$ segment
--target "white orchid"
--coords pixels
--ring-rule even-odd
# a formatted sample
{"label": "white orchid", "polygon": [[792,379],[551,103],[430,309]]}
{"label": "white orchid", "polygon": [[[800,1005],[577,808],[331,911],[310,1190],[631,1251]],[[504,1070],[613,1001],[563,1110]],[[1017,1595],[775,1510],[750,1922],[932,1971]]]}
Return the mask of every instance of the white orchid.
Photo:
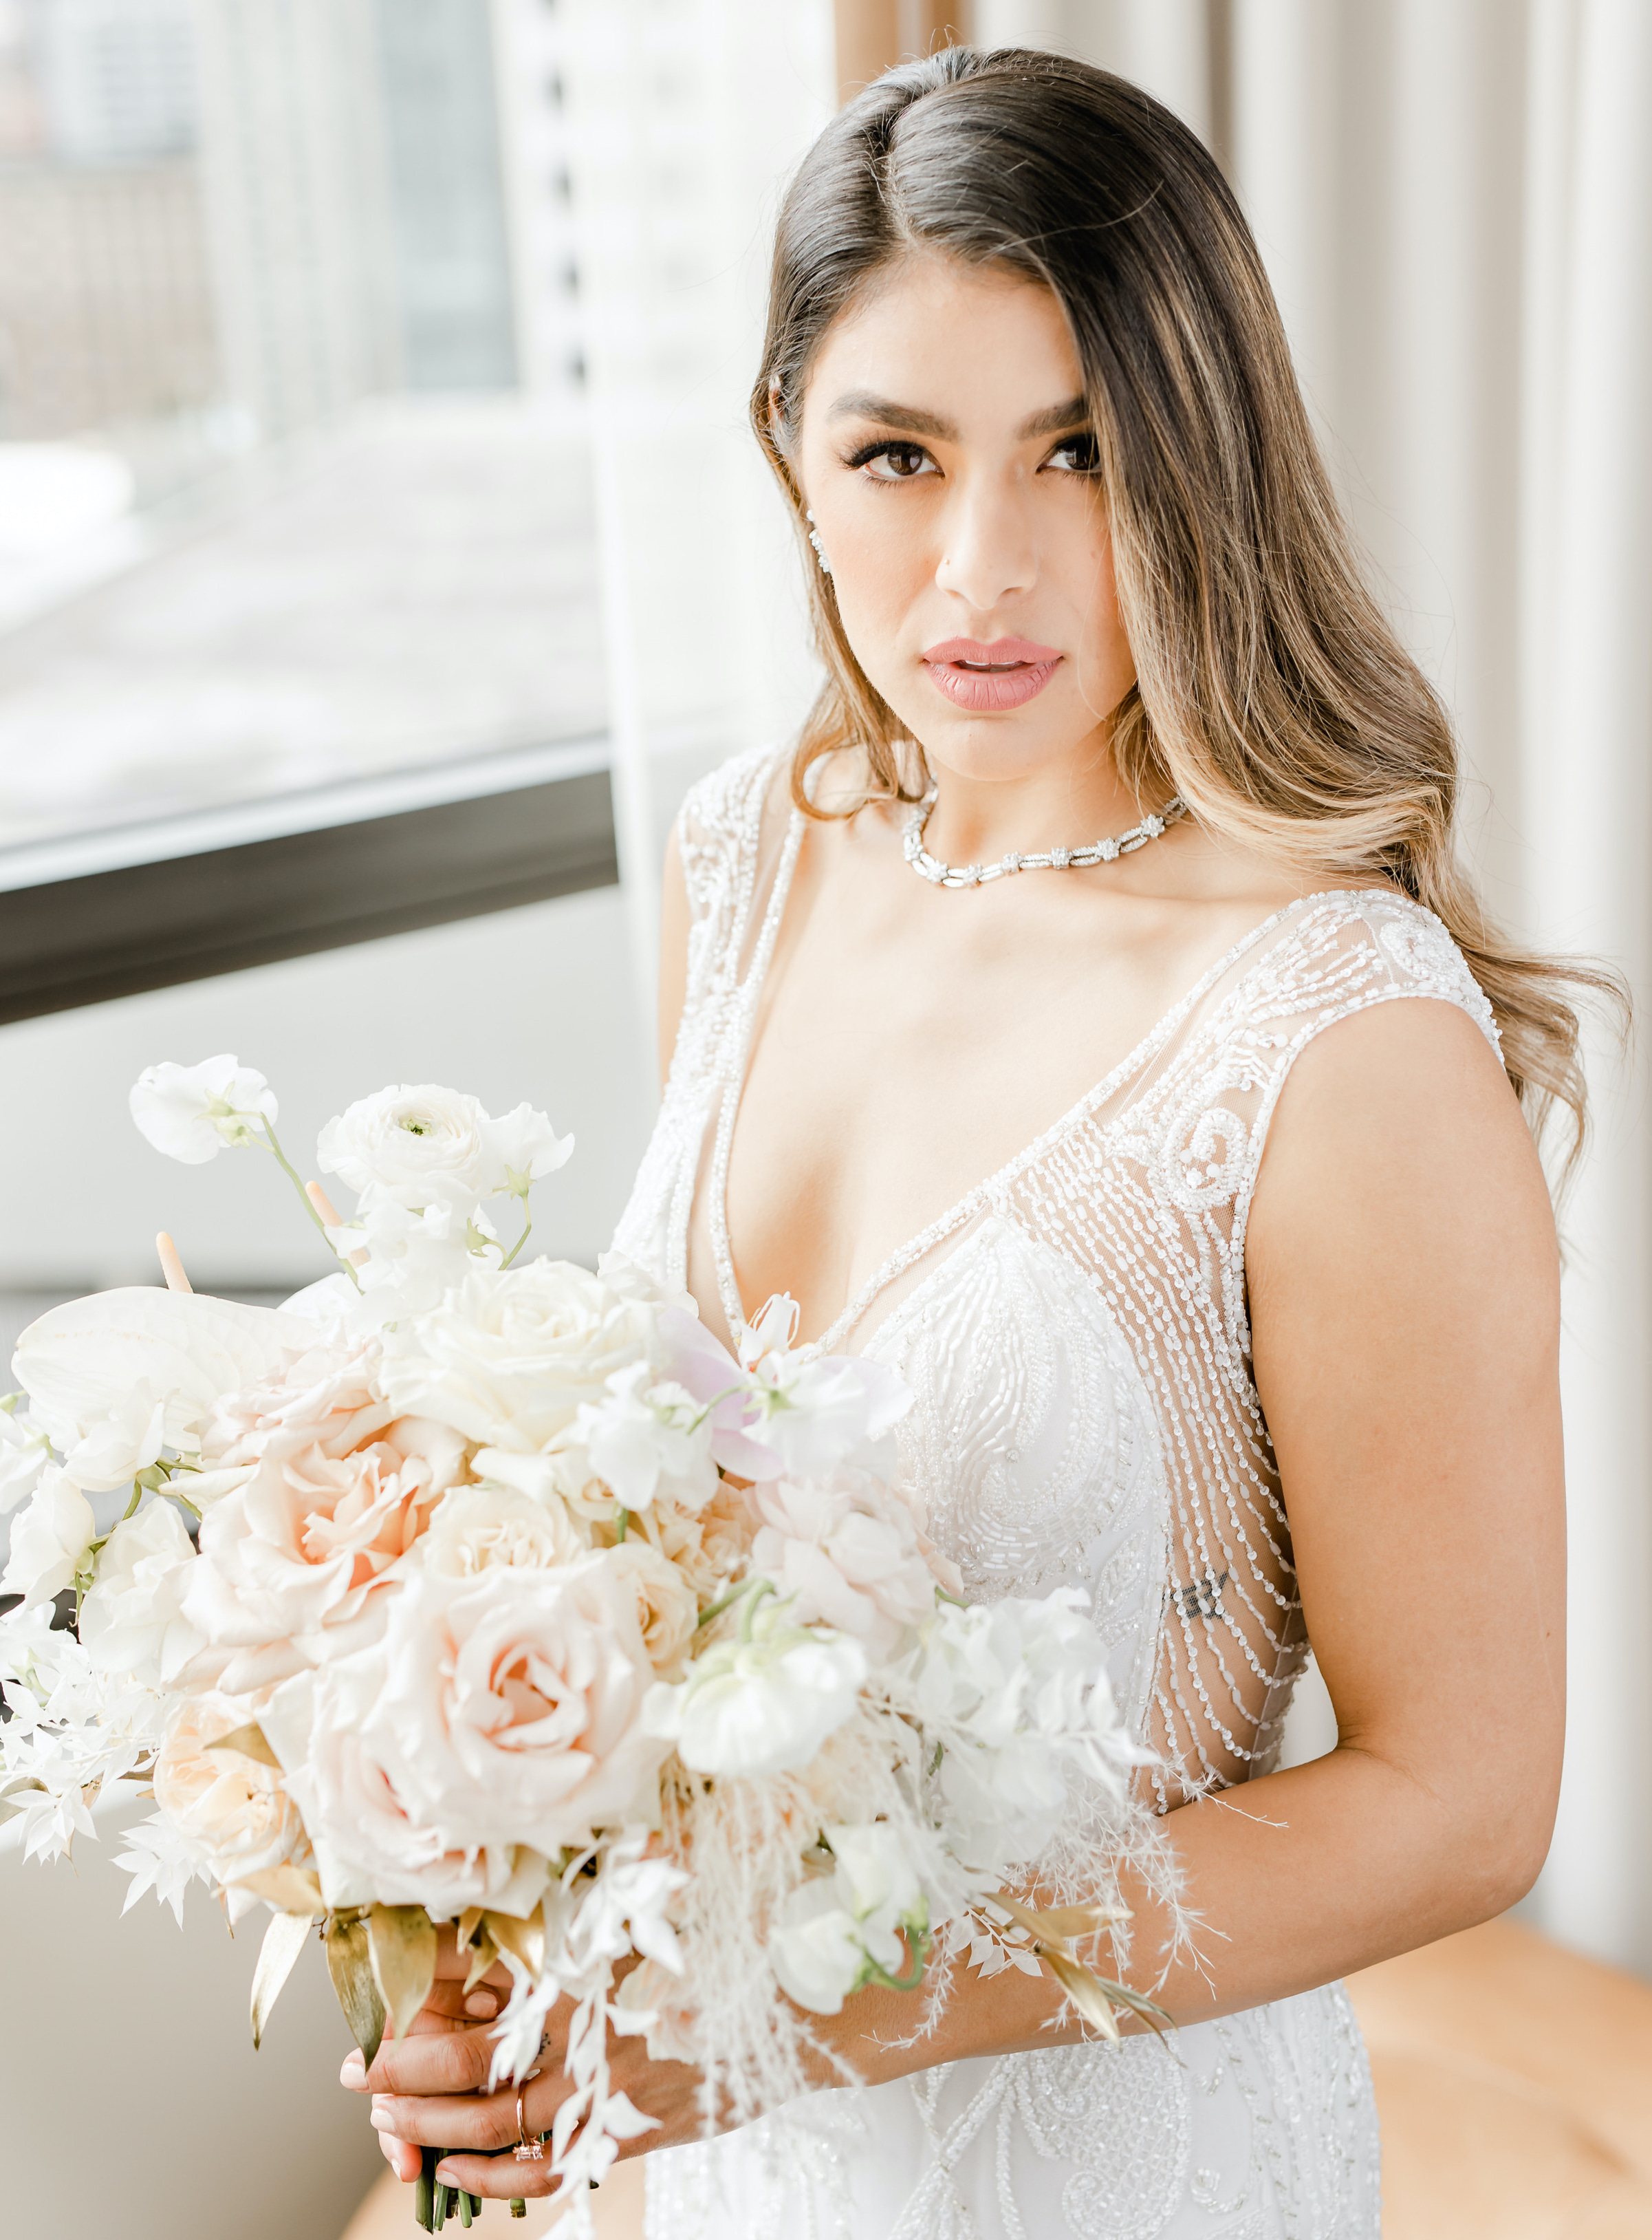
{"label": "white orchid", "polygon": [[683,1763],[700,1772],[758,1777],[804,1767],[853,1711],[869,1668],[861,1643],[822,1629],[799,1628],[783,1606],[758,1599],[773,1590],[758,1581],[744,1597],[739,1633],[704,1650],[679,1685],[656,1684],[643,1713],[648,1731],[674,1742]]}
{"label": "white orchid", "polygon": [[28,1503],[12,1524],[9,1562],[0,1579],[0,1594],[23,1594],[25,1607],[49,1602],[72,1584],[90,1557],[97,1530],[95,1517],[86,1497],[63,1470],[50,1467],[43,1476]]}
{"label": "white orchid", "polygon": [[609,1375],[603,1401],[581,1404],[570,1433],[571,1443],[587,1450],[593,1472],[606,1483],[624,1509],[639,1511],[651,1505],[663,1489],[685,1508],[697,1509],[716,1492],[718,1478],[711,1454],[712,1430],[705,1411],[685,1388],[671,1380],[655,1381],[651,1365],[644,1359]]}
{"label": "white orchid", "polygon": [[226,1147],[245,1147],[278,1117],[278,1104],[264,1077],[230,1054],[223,1054],[189,1068],[168,1062],[146,1069],[130,1093],[129,1106],[135,1123],[153,1147],[183,1163],[203,1164]]}

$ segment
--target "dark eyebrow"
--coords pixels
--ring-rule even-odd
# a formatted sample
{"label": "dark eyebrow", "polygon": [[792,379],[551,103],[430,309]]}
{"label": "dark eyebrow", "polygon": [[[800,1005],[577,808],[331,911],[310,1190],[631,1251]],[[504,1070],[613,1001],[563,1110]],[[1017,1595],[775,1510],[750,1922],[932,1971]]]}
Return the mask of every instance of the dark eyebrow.
{"label": "dark eyebrow", "polygon": [[[914,434],[956,443],[959,436],[955,425],[938,415],[889,400],[863,390],[853,390],[838,397],[829,410],[828,418],[863,417]],[[1089,418],[1087,402],[1082,396],[1033,414],[1017,430],[1017,440],[1026,441],[1072,430],[1083,424]]]}

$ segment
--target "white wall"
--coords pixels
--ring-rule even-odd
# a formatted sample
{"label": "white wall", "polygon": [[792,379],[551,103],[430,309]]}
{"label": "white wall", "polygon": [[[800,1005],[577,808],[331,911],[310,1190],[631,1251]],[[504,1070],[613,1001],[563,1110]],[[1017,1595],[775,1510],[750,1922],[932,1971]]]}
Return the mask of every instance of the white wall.
{"label": "white wall", "polygon": [[572,1161],[535,1190],[536,1245],[590,1262],[606,1246],[650,1127],[654,1103],[619,890],[610,888],[0,1029],[0,1290],[97,1288],[157,1279],[153,1234],[170,1229],[198,1289],[296,1285],[323,1271],[320,1243],[273,1162],[260,1151],[225,1152],[206,1167],[185,1168],[153,1151],[130,1122],[126,1092],[143,1066],[166,1058],[189,1063],[226,1049],[267,1074],[282,1103],[278,1130],[290,1158],[310,1175],[317,1130],[346,1103],[391,1081],[435,1081],[474,1093],[496,1112],[528,1098],[578,1139]]}

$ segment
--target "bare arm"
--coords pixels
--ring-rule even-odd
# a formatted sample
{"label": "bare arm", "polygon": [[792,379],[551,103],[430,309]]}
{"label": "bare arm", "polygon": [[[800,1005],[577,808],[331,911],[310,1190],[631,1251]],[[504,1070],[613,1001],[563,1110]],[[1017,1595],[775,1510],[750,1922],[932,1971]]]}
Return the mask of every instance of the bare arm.
{"label": "bare arm", "polygon": [[[1247,1242],[1256,1375],[1282,1471],[1310,1635],[1339,1719],[1339,1745],[1328,1757],[1175,1813],[1166,1826],[1204,1927],[1197,1963],[1178,1963],[1158,1996],[1188,2023],[1293,1994],[1497,1913],[1529,1889],[1546,1850],[1557,1795],[1562,1726],[1563,1517],[1557,1364],[1558,1270],[1552,1221],[1539,1165],[1506,1080],[1472,1023],[1448,1005],[1406,1001],[1379,1006],[1332,1028],[1299,1059],[1272,1124]],[[869,2081],[976,2054],[1051,2044],[1078,2036],[1050,1987],[1011,1972],[988,1982],[964,1975],[936,2034],[909,2051],[889,2047],[916,2019],[897,1993],[863,1991],[821,2033]],[[615,2048],[615,2079],[666,2123],[641,2149],[692,2135],[699,2120],[683,2073],[652,2068],[633,2040]],[[488,2144],[510,2108],[395,2097],[383,2119],[398,2135],[465,2144],[460,2107]],[[414,2092],[453,2089],[414,2044],[383,2055],[373,2084]],[[1149,1977],[1164,1926],[1143,1897],[1136,1929],[1137,1980]],[[543,2125],[562,2093],[551,2056],[531,2107]],[[448,2040],[441,2057],[463,2063],[460,2042]]]}

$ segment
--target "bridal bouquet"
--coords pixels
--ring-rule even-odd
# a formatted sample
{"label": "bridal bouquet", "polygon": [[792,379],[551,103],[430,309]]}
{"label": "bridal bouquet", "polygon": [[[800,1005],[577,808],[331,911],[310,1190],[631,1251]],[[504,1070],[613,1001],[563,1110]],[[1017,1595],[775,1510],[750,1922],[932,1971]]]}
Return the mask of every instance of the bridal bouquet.
{"label": "bridal bouquet", "polygon": [[[896,1486],[894,1429],[910,1397],[888,1369],[796,1348],[796,1308],[776,1297],[730,1353],[699,1324],[693,1303],[613,1256],[597,1270],[522,1256],[531,1186],[573,1149],[528,1106],[495,1120],[473,1098],[438,1088],[386,1088],[323,1130],[316,1163],[356,1194],[349,1220],[287,1163],[264,1078],[230,1057],[148,1070],[131,1093],[134,1118],[157,1148],[189,1163],[247,1148],[278,1161],[339,1264],[278,1312],[193,1295],[164,1237],[170,1288],[117,1290],[52,1310],[23,1334],[0,1423],[0,1507],[17,1506],[0,1628],[0,1810],[21,1815],[25,1851],[50,1858],[94,1830],[88,1806],[110,1780],[148,1781],[157,1809],[130,1832],[122,1864],[177,1911],[192,1879],[215,1890],[230,1923],[270,1910],[251,1999],[254,2040],[316,1923],[343,2011],[370,2065],[384,2030],[408,2031],[431,1990],[439,1925],[451,1923],[474,1980],[503,1962],[516,1987],[496,2026],[493,2081],[527,2075],[555,2002],[569,2000],[569,2088],[546,2143],[564,2183],[596,2178],[649,2122],[610,2081],[609,2031],[646,2033],[649,2053],[701,2065],[708,2120],[742,2120],[803,2090],[810,2023],[873,1982],[943,1995],[949,1962],[1051,1971],[1089,2023],[1116,2036],[1113,2003],[1146,2004],[1082,1965],[1075,1945],[1108,1919],[1117,1861],[1151,1854],[1096,1637],[1074,1590],[971,1608]],[[475,2205],[434,2185],[430,2150],[418,2207],[426,2227]],[[1040,1913],[1012,1894],[1035,1870],[1062,1904]],[[519,1232],[507,1246],[487,1209],[515,1201]],[[120,1521],[100,1531],[91,1497],[124,1496]]]}

